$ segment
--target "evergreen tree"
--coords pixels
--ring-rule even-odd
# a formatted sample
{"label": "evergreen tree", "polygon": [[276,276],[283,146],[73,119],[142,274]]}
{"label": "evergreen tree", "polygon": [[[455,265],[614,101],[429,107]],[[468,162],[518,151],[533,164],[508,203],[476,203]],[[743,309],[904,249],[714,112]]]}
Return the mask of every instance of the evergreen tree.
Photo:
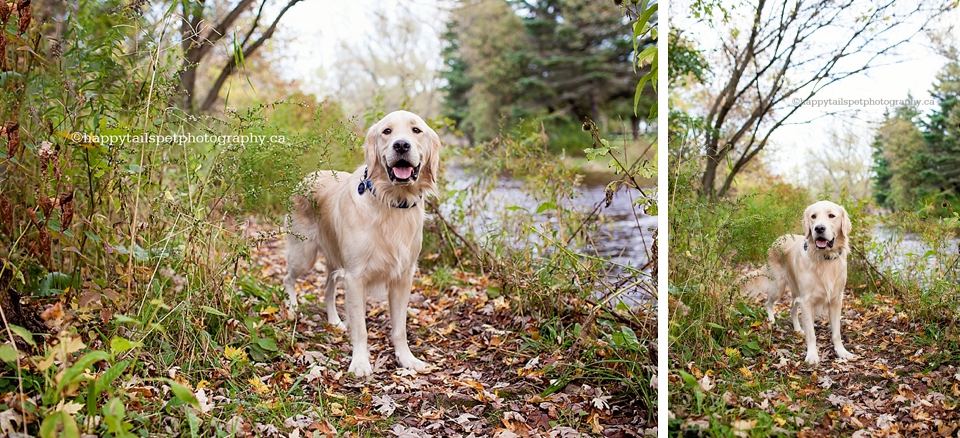
{"label": "evergreen tree", "polygon": [[921,132],[914,121],[918,116],[917,107],[903,106],[895,109],[894,116],[887,116],[877,132],[874,143],[875,198],[880,205],[896,210],[912,207],[916,201],[926,194],[924,187],[924,178],[921,174],[927,163],[926,146]]}
{"label": "evergreen tree", "polygon": [[939,102],[939,109],[934,111],[923,124],[925,141],[928,149],[929,163],[922,175],[934,189],[947,199],[960,197],[960,103],[960,64],[954,59],[946,65],[937,76],[937,80],[931,93],[932,97]]}
{"label": "evergreen tree", "polygon": [[509,0],[523,19],[524,30],[531,43],[521,55],[527,69],[522,79],[528,103],[547,108],[548,112],[562,111],[579,120],[588,117],[600,121],[602,107],[614,100],[633,100],[638,77],[632,73],[633,34],[629,21],[624,18],[622,10],[610,1],[572,0]]}
{"label": "evergreen tree", "polygon": [[452,21],[446,24],[447,28],[442,37],[444,45],[441,53],[445,64],[440,73],[441,78],[445,80],[446,84],[442,89],[444,94],[443,105],[444,114],[455,122],[459,128],[465,133],[468,139],[472,139],[473,128],[464,123],[469,114],[469,93],[472,83],[467,74],[467,64],[460,55],[460,46],[459,35],[456,22]]}
{"label": "evergreen tree", "polygon": [[[473,139],[484,140],[495,136],[505,122],[514,122],[524,117],[543,116],[555,123],[575,124],[577,132],[584,117],[589,117],[601,123],[605,117],[614,122],[619,117],[637,124],[638,120],[633,117],[633,99],[638,79],[644,72],[633,72],[633,32],[629,21],[615,3],[584,0],[548,0],[535,2],[518,0],[464,0],[454,11],[445,36],[445,115],[458,121],[461,129]],[[638,113],[646,114],[650,108],[641,108]]]}

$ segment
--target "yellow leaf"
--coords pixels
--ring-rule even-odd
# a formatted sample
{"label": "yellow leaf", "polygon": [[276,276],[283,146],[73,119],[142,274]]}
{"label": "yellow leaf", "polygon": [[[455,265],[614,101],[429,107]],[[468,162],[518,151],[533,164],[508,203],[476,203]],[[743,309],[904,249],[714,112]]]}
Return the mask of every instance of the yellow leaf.
{"label": "yellow leaf", "polygon": [[849,417],[853,415],[854,411],[853,405],[850,403],[845,403],[841,409],[840,413],[844,416]]}
{"label": "yellow leaf", "polygon": [[456,326],[455,322],[451,322],[446,328],[439,329],[438,332],[440,335],[444,335],[445,336],[450,334],[454,330]]}
{"label": "yellow leaf", "polygon": [[591,425],[592,431],[596,434],[602,434],[604,430],[603,426],[599,422],[599,412],[593,412],[588,419],[589,424]]}
{"label": "yellow leaf", "polygon": [[749,369],[744,366],[745,367],[740,367],[739,370],[744,377],[748,379],[752,378],[754,373],[749,370]]}
{"label": "yellow leaf", "polygon": [[477,394],[473,398],[483,403],[494,402],[498,400],[498,398],[496,395],[484,390],[478,390]]}
{"label": "yellow leaf", "polygon": [[458,385],[470,387],[478,391],[480,391],[484,390],[484,386],[482,383],[470,380],[461,380],[454,383],[458,384]]}
{"label": "yellow leaf", "polygon": [[269,399],[271,400],[267,400],[259,402],[259,403],[255,406],[263,408],[267,410],[272,410],[276,408],[278,401],[275,399]]}
{"label": "yellow leaf", "polygon": [[782,427],[783,426],[786,424],[786,420],[779,416],[775,416],[777,417],[774,417],[774,420],[778,425]]}
{"label": "yellow leaf", "polygon": [[60,411],[66,413],[70,415],[76,415],[85,405],[78,403],[72,401],[65,404],[65,400],[61,400],[61,401],[56,408],[56,411]]}
{"label": "yellow leaf", "polygon": [[261,396],[266,394],[271,391],[269,387],[261,382],[259,378],[254,377],[247,380],[251,385],[256,393]]}
{"label": "yellow leaf", "polygon": [[67,339],[61,339],[62,344],[61,344],[64,353],[69,354],[76,352],[86,347],[85,345],[79,336],[75,337],[71,337]]}
{"label": "yellow leaf", "polygon": [[267,315],[277,313],[279,310],[279,308],[273,306],[269,306],[260,311],[261,316],[262,315]]}
{"label": "yellow leaf", "polygon": [[224,349],[224,357],[229,360],[238,362],[247,361],[248,359],[246,352],[242,349],[240,349],[227,345]]}
{"label": "yellow leaf", "polygon": [[[45,371],[50,368],[53,364],[55,360],[56,356],[55,354],[49,354],[48,356],[41,358],[37,363],[37,367],[39,371]],[[34,359],[39,358],[38,356]]]}
{"label": "yellow leaf", "polygon": [[754,419],[755,420],[736,420],[731,423],[731,425],[734,429],[746,431],[754,428],[758,420]]}

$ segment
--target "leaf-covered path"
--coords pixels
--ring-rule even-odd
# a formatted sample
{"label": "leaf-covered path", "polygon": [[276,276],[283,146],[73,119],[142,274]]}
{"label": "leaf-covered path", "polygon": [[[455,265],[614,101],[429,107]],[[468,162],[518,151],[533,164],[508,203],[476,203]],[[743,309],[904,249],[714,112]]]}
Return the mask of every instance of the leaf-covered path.
{"label": "leaf-covered path", "polygon": [[[910,436],[956,436],[960,422],[960,372],[956,365],[956,340],[943,339],[944,328],[912,321],[897,298],[853,293],[847,295],[844,305],[842,334],[846,348],[857,356],[851,361],[838,360],[833,351],[826,320],[816,321],[817,343],[821,357],[821,364],[814,369],[804,362],[805,349],[802,336],[793,332],[786,300],[781,301],[775,327],[765,322],[759,297],[750,311],[740,317],[745,331],[742,345],[730,345],[710,368],[686,364],[685,371],[697,381],[684,383],[680,375],[671,375],[671,384],[682,388],[691,404],[671,407],[671,414],[681,422],[680,430],[706,429],[711,435],[732,436],[762,436],[794,433],[798,436]],[[714,404],[708,411],[696,412],[693,400],[698,397],[708,401],[703,406]]]}
{"label": "leaf-covered path", "polygon": [[[273,321],[279,328],[296,331],[290,362],[293,368],[284,370],[287,378],[274,377],[269,383],[280,385],[305,385],[303,404],[310,407],[284,421],[294,433],[309,436],[315,431],[332,436],[355,433],[359,435],[418,437],[568,437],[591,436],[630,437],[657,433],[639,401],[576,381],[553,394],[543,395],[550,383],[548,370],[567,361],[563,351],[538,344],[540,323],[517,311],[518,303],[511,297],[497,294],[486,277],[456,271],[453,286],[437,287],[433,278],[421,272],[416,276],[408,316],[408,335],[413,353],[433,366],[427,373],[420,374],[399,368],[389,337],[390,324],[386,303],[370,302],[367,309],[367,323],[374,374],[368,379],[358,379],[348,373],[350,346],[347,335],[328,325],[322,305],[323,264],[317,263],[317,269],[299,282],[301,314],[295,323],[286,322],[279,311]],[[283,239],[267,238],[251,252],[249,272],[267,284],[279,285],[284,274]],[[260,234],[264,228],[252,223],[247,231],[252,235]],[[343,310],[343,289],[338,290],[338,309]]]}

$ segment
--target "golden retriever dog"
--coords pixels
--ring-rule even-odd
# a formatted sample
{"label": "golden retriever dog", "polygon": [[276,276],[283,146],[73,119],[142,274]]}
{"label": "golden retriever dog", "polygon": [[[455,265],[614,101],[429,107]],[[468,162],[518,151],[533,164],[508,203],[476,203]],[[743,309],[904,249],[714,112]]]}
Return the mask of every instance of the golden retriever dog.
{"label": "golden retriever dog", "polygon": [[[292,316],[296,314],[297,303],[296,280],[310,270],[319,256],[323,256],[328,276],[324,288],[327,317],[331,325],[348,330],[353,350],[349,371],[360,377],[372,375],[365,322],[367,296],[388,298],[392,327],[391,338],[399,365],[420,372],[425,371],[427,364],[413,356],[407,342],[406,319],[413,278],[422,244],[422,232],[425,213],[423,199],[425,195],[436,194],[440,146],[440,138],[418,115],[405,111],[396,111],[387,115],[367,131],[364,144],[365,164],[352,173],[319,170],[305,179],[299,192],[292,197],[294,206],[288,219],[287,256],[288,271],[283,282]],[[335,302],[336,285],[340,278],[345,284],[345,327],[337,312]]]}
{"label": "golden retriever dog", "polygon": [[[793,295],[791,314],[794,330],[804,334],[807,348],[805,362],[815,366],[820,362],[814,329],[814,313],[826,308],[831,331],[831,338],[837,358],[850,360],[855,356],[847,351],[843,345],[840,333],[842,304],[847,274],[848,237],[853,228],[846,210],[841,206],[828,201],[821,201],[806,207],[802,222],[804,235],[786,235],[779,238],[769,251],[769,264],[765,273],[766,281],[763,287],[768,293],[766,308],[771,325],[775,322],[774,307],[788,285]],[[802,317],[802,326],[798,318],[798,312]]]}

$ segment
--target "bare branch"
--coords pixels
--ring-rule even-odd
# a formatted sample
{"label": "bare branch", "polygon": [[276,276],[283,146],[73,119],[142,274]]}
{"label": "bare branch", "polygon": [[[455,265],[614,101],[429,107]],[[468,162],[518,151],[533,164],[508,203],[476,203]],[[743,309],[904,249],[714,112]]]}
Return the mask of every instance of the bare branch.
{"label": "bare branch", "polygon": [[[225,66],[224,66],[200,107],[201,111],[208,111],[214,104],[219,96],[219,92],[227,80],[233,73],[237,66],[237,58],[232,56]],[[282,17],[294,6],[303,0],[289,0],[289,1],[266,30],[258,39],[248,46],[242,48],[243,57],[246,58],[250,56],[255,52],[268,40],[272,37]],[[253,33],[252,28],[248,36]],[[257,20],[260,19],[258,14]]]}
{"label": "bare branch", "polygon": [[[764,1],[759,1],[751,17],[751,28],[744,47],[738,43],[737,32],[716,30],[722,35],[728,35],[721,44],[729,73],[722,90],[714,97],[705,119],[707,126],[704,141],[705,167],[701,182],[702,193],[712,196],[725,194],[736,175],[768,144],[771,134],[788,121],[804,103],[828,86],[884,64],[880,61],[925,30],[928,22],[950,9],[945,0],[930,7],[923,6],[904,8],[893,0],[887,0],[879,5],[850,0],[841,3],[803,0],[779,3],[772,7]],[[718,168],[734,150],[738,156],[718,192],[715,188]],[[825,44],[824,35],[840,32],[843,36],[837,44]],[[789,98],[793,98],[792,107],[786,104]],[[901,30],[906,28],[911,28],[905,35]]]}

